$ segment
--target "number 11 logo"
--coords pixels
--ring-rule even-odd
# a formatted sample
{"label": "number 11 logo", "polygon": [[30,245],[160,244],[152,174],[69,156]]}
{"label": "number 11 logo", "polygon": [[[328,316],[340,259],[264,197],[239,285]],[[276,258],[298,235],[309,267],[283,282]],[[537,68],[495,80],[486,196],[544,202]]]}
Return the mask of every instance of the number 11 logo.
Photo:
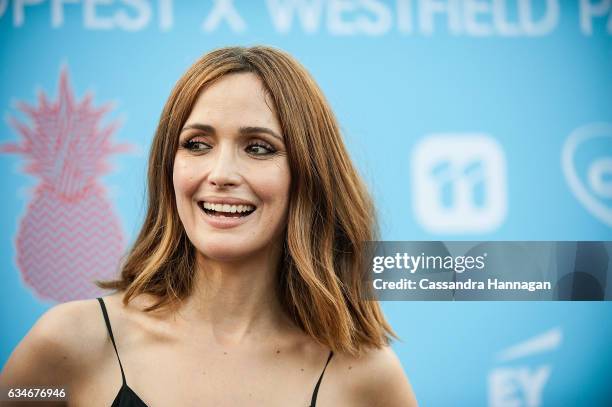
{"label": "number 11 logo", "polygon": [[481,134],[434,134],[428,136],[418,144],[413,151],[411,163],[412,189],[412,198],[417,220],[425,229],[432,233],[485,233],[494,230],[501,225],[506,216],[507,201],[506,163],[503,151],[494,138]]}

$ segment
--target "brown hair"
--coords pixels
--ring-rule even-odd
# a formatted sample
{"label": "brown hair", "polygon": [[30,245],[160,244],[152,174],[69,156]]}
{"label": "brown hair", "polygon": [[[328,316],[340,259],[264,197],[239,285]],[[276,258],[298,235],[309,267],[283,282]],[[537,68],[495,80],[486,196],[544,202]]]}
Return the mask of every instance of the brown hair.
{"label": "brown hair", "polygon": [[259,77],[275,106],[285,140],[291,175],[291,184],[286,234],[278,276],[278,293],[281,304],[293,321],[311,337],[334,350],[358,355],[366,346],[380,348],[396,336],[384,318],[377,301],[369,300],[369,287],[362,278],[365,267],[363,242],[377,239],[377,226],[373,203],[346,150],[335,118],[323,94],[304,67],[285,52],[269,47],[258,46],[250,48],[234,47],[218,49],[203,56],[179,79],[164,107],[149,155],[148,182],[148,207],[143,227],[122,265],[120,278],[114,281],[98,282],[99,287],[124,291],[124,305],[141,292],[155,295],[160,300],[145,311],[175,304],[190,295],[195,271],[195,249],[189,240],[178,217],[172,181],[173,165],[180,132],[200,92],[214,81],[225,75],[249,71]]}

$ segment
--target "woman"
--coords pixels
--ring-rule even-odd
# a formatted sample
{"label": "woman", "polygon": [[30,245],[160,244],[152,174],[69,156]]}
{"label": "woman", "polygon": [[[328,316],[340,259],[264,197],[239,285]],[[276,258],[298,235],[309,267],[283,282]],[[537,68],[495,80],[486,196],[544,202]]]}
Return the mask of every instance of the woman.
{"label": "woman", "polygon": [[219,49],[200,58],[177,83],[163,110],[149,157],[148,190],[149,203],[144,225],[124,263],[119,280],[100,283],[101,287],[115,289],[117,293],[98,300],[76,301],[59,305],[45,313],[11,355],[2,375],[2,384],[24,386],[29,384],[67,386],[71,405],[169,406],[180,405],[241,406],[409,406],[417,405],[400,363],[388,345],[393,333],[375,301],[366,301],[368,286],[363,283],[361,242],[376,239],[373,205],[345,150],[335,118],[317,85],[302,66],[286,53],[266,47]]}

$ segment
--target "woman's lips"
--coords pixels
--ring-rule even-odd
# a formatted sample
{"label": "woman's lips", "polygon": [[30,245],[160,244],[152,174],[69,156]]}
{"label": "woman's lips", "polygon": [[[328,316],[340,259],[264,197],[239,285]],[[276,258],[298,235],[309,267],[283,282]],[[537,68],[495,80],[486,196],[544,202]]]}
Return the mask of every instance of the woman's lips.
{"label": "woman's lips", "polygon": [[205,201],[199,201],[198,204],[206,213],[217,216],[228,216],[232,217],[237,216],[243,216],[252,212],[257,208],[253,205],[249,204],[234,204],[222,202],[218,203],[212,203]]}
{"label": "woman's lips", "polygon": [[242,215],[237,213],[227,213],[227,216],[221,213],[217,214],[212,214],[210,210],[204,209],[203,202],[199,202],[198,206],[203,217],[206,222],[213,227],[221,229],[226,229],[238,226],[246,222],[249,218],[257,209],[257,207],[253,210]]}

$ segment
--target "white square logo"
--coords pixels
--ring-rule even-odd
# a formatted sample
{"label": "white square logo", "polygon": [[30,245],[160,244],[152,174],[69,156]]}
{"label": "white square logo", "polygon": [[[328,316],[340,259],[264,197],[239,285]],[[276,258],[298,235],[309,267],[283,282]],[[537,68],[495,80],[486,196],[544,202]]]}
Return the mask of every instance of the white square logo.
{"label": "white square logo", "polygon": [[449,133],[428,135],[414,147],[411,163],[412,189],[412,199],[417,221],[430,233],[484,233],[492,231],[499,227],[505,218],[507,211],[507,196],[506,163],[504,152],[496,140],[488,135],[476,134]]}

